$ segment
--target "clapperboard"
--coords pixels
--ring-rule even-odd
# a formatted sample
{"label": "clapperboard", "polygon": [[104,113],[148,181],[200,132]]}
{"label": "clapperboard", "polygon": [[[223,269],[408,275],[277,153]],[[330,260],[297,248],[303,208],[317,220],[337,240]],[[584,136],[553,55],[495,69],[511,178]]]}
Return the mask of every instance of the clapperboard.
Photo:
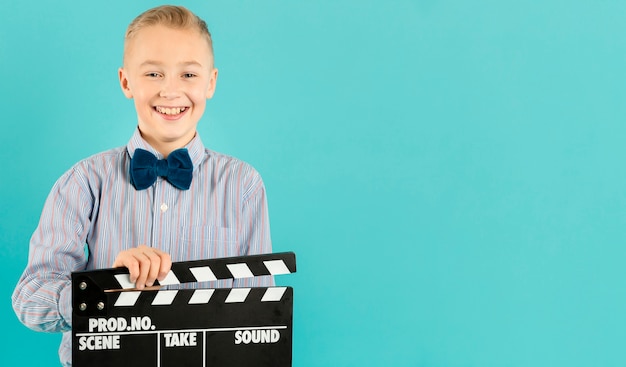
{"label": "clapperboard", "polygon": [[[74,367],[128,366],[139,367],[164,367],[175,366],[196,367],[260,366],[291,367],[292,345],[293,290],[289,287],[225,288],[209,289],[167,289],[136,291],[129,279],[128,269],[123,268],[98,270],[72,273],[73,310],[72,321],[72,362]],[[288,274],[296,271],[295,253],[283,253],[180,262],[173,263],[168,276],[157,285],[172,286],[185,283],[247,278],[256,276]]]}

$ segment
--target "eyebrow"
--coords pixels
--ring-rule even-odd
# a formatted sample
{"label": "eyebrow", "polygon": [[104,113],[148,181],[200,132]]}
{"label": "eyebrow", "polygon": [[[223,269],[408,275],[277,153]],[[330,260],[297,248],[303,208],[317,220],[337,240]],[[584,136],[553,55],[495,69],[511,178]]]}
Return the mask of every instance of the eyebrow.
{"label": "eyebrow", "polygon": [[[162,66],[163,64],[162,62],[151,60],[147,60],[140,64],[140,67],[147,66]],[[176,65],[186,67],[191,66],[195,66],[202,67],[202,64],[196,61],[188,61],[184,62],[181,62]]]}

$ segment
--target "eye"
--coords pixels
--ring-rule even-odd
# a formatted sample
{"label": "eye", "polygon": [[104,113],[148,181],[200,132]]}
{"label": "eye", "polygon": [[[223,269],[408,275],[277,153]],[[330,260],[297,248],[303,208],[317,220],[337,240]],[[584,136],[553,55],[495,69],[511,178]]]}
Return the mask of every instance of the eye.
{"label": "eye", "polygon": [[150,78],[157,78],[161,75],[159,73],[153,72],[149,72],[151,73],[147,73],[144,75]]}
{"label": "eye", "polygon": [[183,78],[192,78],[196,76],[195,74],[191,73],[185,73],[181,76],[183,76]]}

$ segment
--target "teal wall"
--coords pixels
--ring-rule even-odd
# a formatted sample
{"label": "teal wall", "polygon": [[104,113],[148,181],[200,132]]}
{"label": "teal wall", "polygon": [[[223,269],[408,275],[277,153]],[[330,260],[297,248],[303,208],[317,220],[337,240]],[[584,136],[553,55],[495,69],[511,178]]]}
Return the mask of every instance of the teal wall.
{"label": "teal wall", "polygon": [[[296,251],[300,272],[278,280],[295,287],[294,367],[326,366],[626,366],[626,289],[625,285],[626,224],[626,2],[587,0],[504,1],[500,0],[329,1],[203,1],[181,1],[207,21],[214,35],[216,59],[220,72],[216,94],[198,128],[208,146],[251,162],[263,175],[268,191],[275,251]],[[2,173],[0,179],[0,262],[3,365],[54,366],[59,335],[37,334],[20,325],[11,309],[10,294],[27,260],[28,241],[52,183],[78,159],[127,142],[136,123],[132,102],[124,98],[117,83],[125,26],[142,11],[159,3],[151,1],[3,1],[0,7],[0,104]]]}

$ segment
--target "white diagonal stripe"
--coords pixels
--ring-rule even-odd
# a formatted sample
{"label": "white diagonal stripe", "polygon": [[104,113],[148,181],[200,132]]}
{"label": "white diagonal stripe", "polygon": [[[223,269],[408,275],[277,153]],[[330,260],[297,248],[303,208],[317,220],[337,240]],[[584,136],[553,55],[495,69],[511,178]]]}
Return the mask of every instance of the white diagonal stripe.
{"label": "white diagonal stripe", "polygon": [[247,278],[254,277],[248,266],[244,263],[239,263],[237,264],[228,264],[227,266],[230,271],[235,279]]}
{"label": "white diagonal stripe", "polygon": [[173,272],[170,270],[167,275],[163,280],[164,281],[159,281],[159,284],[162,285],[175,285],[180,284],[180,282]]}
{"label": "white diagonal stripe", "polygon": [[173,301],[175,297],[178,292],[177,290],[164,290],[162,291],[158,291],[158,292],[154,299],[152,303],[152,305],[170,305]]}
{"label": "white diagonal stripe", "polygon": [[130,289],[135,288],[135,283],[131,282],[130,279],[130,275],[128,274],[116,274],[114,276],[120,285],[122,289]]}
{"label": "white diagonal stripe", "polygon": [[252,288],[232,288],[228,296],[225,301],[225,303],[240,303],[245,301],[251,289]]}
{"label": "white diagonal stripe", "polygon": [[266,291],[264,295],[261,300],[261,302],[274,302],[279,301],[283,298],[282,297],[287,289],[287,287],[271,287],[266,289]]}
{"label": "white diagonal stripe", "polygon": [[120,294],[114,305],[115,306],[117,307],[122,306],[134,306],[137,300],[141,293],[141,291],[128,291],[126,292],[120,292]]}
{"label": "white diagonal stripe", "polygon": [[286,265],[283,260],[273,260],[269,261],[264,261],[264,263],[266,267],[272,275],[290,274],[291,272],[290,271]]}
{"label": "white diagonal stripe", "polygon": [[204,304],[208,303],[214,292],[214,289],[198,289],[194,291],[194,293],[188,303],[191,304]]}
{"label": "white diagonal stripe", "polygon": [[211,270],[210,268],[205,266],[206,267],[199,267],[191,268],[189,269],[197,280],[198,282],[209,281],[216,281],[217,279],[214,274]]}

